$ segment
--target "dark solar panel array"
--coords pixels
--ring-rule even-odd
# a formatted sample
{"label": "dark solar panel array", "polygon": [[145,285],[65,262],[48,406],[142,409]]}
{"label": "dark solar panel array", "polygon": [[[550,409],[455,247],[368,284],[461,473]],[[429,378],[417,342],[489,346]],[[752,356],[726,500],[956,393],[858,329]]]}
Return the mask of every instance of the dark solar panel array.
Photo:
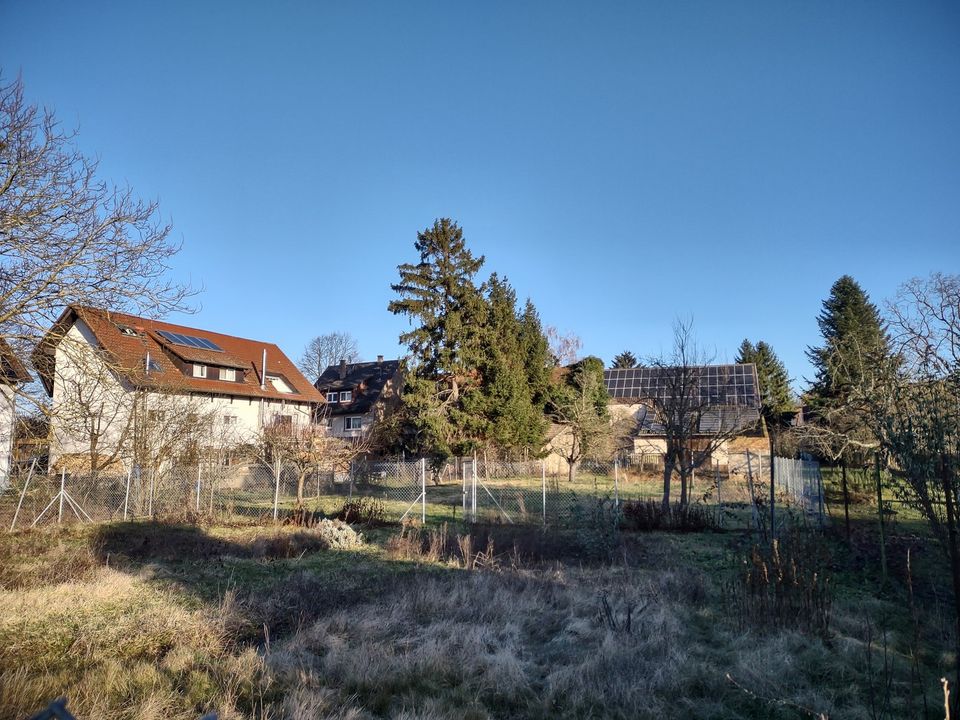
{"label": "dark solar panel array", "polygon": [[[693,373],[698,383],[701,402],[716,405],[743,405],[753,407],[759,406],[759,392],[755,366],[751,364],[717,365],[686,370]],[[682,370],[671,368],[638,367],[626,369],[611,369],[604,372],[605,382],[608,393],[612,398],[654,399],[663,397],[677,385],[676,375]]]}
{"label": "dark solar panel array", "polygon": [[207,339],[164,330],[161,330],[156,333],[173,344],[202,349],[223,352],[221,348],[211,341]]}

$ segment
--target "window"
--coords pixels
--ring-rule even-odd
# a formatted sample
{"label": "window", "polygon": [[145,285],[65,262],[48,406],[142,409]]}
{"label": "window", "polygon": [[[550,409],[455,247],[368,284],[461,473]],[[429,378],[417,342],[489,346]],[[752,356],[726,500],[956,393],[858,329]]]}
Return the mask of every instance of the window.
{"label": "window", "polygon": [[207,378],[207,366],[200,364],[193,364],[193,377],[203,378]]}
{"label": "window", "polygon": [[220,380],[233,382],[236,381],[236,370],[231,368],[220,368]]}
{"label": "window", "polygon": [[333,425],[333,419],[331,418],[327,418],[326,421],[326,427],[332,429]]}
{"label": "window", "polygon": [[117,325],[117,327],[121,333],[121,334],[129,336],[138,336],[139,334],[135,329],[125,325]]}
{"label": "window", "polygon": [[146,366],[147,372],[162,372],[162,367],[151,357],[146,360]]}
{"label": "window", "polygon": [[328,403],[332,403],[334,404],[338,402],[339,394],[335,391],[326,393],[326,398]]}
{"label": "window", "polygon": [[344,421],[344,430],[358,430],[362,428],[362,424],[361,417],[357,416],[358,417],[346,417]]}
{"label": "window", "polygon": [[343,391],[339,393],[339,402],[352,402],[352,391]]}
{"label": "window", "polygon": [[148,420],[155,422],[162,422],[165,417],[165,412],[161,410],[148,410]]}
{"label": "window", "polygon": [[237,425],[237,416],[233,415],[225,415],[223,418],[224,425]]}

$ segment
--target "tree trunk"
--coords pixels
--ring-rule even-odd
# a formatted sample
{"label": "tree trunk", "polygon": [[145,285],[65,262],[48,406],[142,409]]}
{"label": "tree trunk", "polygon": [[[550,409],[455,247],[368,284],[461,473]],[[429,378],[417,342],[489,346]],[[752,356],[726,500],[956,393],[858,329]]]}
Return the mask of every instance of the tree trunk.
{"label": "tree trunk", "polygon": [[297,508],[302,507],[304,498],[304,489],[306,476],[307,472],[298,472],[297,489]]}
{"label": "tree trunk", "polygon": [[776,535],[775,512],[775,465],[774,460],[775,440],[772,426],[767,428],[769,444],[769,470],[770,492],[770,516],[771,542],[775,539]]}
{"label": "tree trunk", "polygon": [[669,510],[670,504],[671,483],[674,466],[673,461],[671,456],[665,454],[664,458],[663,485],[663,492],[662,507],[665,512]]}
{"label": "tree trunk", "polygon": [[577,462],[569,459],[568,459],[568,482],[572,484],[576,476]]}

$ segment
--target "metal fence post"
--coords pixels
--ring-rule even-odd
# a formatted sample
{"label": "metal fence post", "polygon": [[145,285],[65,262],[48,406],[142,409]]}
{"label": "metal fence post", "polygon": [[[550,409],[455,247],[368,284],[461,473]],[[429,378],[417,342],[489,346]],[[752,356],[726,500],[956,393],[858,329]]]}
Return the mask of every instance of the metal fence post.
{"label": "metal fence post", "polygon": [[426,499],[425,466],[425,458],[421,458],[421,508],[422,524],[425,524],[426,516]]}
{"label": "metal fence post", "polygon": [[465,520],[467,516],[467,487],[466,464],[461,457],[460,459],[460,463],[462,479],[462,509]]}
{"label": "metal fence post", "polygon": [[61,479],[59,499],[58,524],[62,522],[63,508],[64,499],[65,483],[65,469],[61,469]]}
{"label": "metal fence post", "polygon": [[201,481],[201,466],[198,462],[197,479],[196,502],[196,510],[198,514],[200,510]]}
{"label": "metal fence post", "polygon": [[280,483],[281,468],[278,462],[274,467],[275,475],[275,489],[273,513],[273,518],[275,522],[278,517],[278,506]]}
{"label": "metal fence post", "polygon": [[475,523],[477,512],[477,457],[474,451],[472,466],[472,489],[471,512],[471,520]]}
{"label": "metal fence post", "polygon": [[546,484],[545,465],[545,461],[541,459],[541,469],[542,491],[542,502],[543,518],[543,522],[544,528],[546,525]]}
{"label": "metal fence post", "polygon": [[125,522],[128,518],[128,507],[130,490],[132,473],[132,466],[128,471],[125,493],[123,519]]}
{"label": "metal fence post", "polygon": [[34,458],[33,462],[28,473],[23,489],[20,495],[19,501],[11,524],[10,533],[14,530],[22,504],[26,493],[35,468],[37,464],[37,458]]}

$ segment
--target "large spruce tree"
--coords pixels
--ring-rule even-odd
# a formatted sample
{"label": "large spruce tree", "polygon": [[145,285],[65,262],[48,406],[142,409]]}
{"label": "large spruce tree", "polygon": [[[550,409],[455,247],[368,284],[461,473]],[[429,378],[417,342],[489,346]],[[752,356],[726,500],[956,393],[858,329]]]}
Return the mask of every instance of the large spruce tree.
{"label": "large spruce tree", "polygon": [[420,263],[399,265],[400,281],[391,287],[400,296],[387,306],[392,313],[407,316],[413,327],[399,338],[410,350],[401,410],[395,422],[394,444],[412,453],[430,455],[438,464],[451,454],[463,454],[482,447],[510,455],[541,450],[546,427],[544,408],[548,395],[550,352],[533,303],[528,300],[522,312],[517,307],[516,293],[507,281],[494,274],[480,285],[476,277],[485,261],[468,250],[460,227],[451,220],[441,219],[419,234],[415,246],[420,255]]}
{"label": "large spruce tree", "polygon": [[887,367],[891,356],[889,340],[878,310],[855,280],[845,275],[835,282],[818,318],[823,344],[808,349],[808,356],[816,369],[816,375],[805,398],[812,412],[811,422],[803,429],[808,445],[827,459],[844,465],[877,447],[877,440],[865,404],[882,369]]}
{"label": "large spruce tree", "polygon": [[889,355],[889,342],[878,310],[857,282],[850,276],[844,275],[834,283],[818,317],[818,323],[823,339],[822,345],[808,349],[807,354],[817,371],[809,394],[811,400],[820,403],[845,396],[868,379],[877,358]]}
{"label": "large spruce tree", "polygon": [[418,264],[406,263],[399,266],[400,281],[390,286],[399,297],[388,304],[388,311],[407,317],[413,327],[400,335],[400,341],[410,349],[404,389],[404,444],[409,451],[433,456],[438,462],[453,453],[468,451],[484,433],[483,425],[469,413],[469,396],[478,390],[477,368],[482,357],[487,308],[475,279],[484,262],[483,256],[475,257],[466,246],[461,228],[445,217],[418,234],[415,246],[420,258]]}

